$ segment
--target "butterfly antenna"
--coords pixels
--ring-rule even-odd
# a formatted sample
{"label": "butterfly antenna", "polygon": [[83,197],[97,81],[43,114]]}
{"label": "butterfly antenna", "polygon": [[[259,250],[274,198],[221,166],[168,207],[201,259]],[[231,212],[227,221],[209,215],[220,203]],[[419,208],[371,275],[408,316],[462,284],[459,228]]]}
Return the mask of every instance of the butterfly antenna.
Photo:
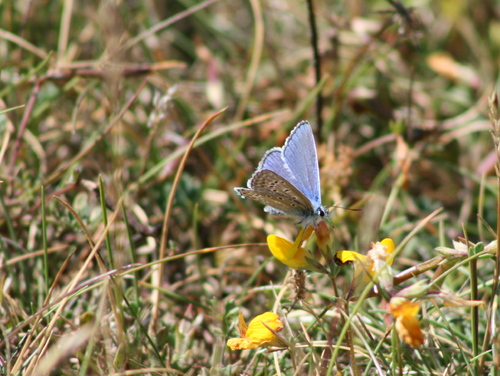
{"label": "butterfly antenna", "polygon": [[362,211],[362,209],[360,208],[347,208],[339,206],[333,205],[329,207],[328,206],[328,210],[331,210],[333,208],[346,210],[355,211]]}

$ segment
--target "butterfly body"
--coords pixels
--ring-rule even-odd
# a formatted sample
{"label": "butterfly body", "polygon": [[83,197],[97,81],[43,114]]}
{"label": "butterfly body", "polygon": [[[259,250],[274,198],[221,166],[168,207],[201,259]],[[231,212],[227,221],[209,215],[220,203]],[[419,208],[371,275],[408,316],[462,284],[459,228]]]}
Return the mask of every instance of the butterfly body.
{"label": "butterfly body", "polygon": [[296,218],[300,224],[306,227],[312,225],[316,227],[318,223],[328,217],[328,209],[321,204],[321,199],[318,162],[314,137],[310,124],[306,121],[302,121],[292,130],[283,147],[276,147],[268,151],[261,160],[258,167],[247,183],[248,188],[239,187],[234,189],[240,196],[258,201],[266,205],[265,211],[274,215],[284,215]]}

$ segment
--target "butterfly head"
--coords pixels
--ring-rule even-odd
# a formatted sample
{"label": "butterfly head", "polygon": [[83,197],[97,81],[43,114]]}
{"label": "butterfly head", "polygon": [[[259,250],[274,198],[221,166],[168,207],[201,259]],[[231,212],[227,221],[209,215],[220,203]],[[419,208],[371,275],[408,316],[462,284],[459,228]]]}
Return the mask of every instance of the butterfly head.
{"label": "butterfly head", "polygon": [[329,209],[324,206],[320,206],[317,210],[316,212],[317,216],[323,219],[328,218],[329,218]]}
{"label": "butterfly head", "polygon": [[297,223],[306,228],[309,226],[314,226],[312,227],[317,228],[319,223],[322,222],[326,221],[330,222],[329,211],[325,206],[320,205],[315,211],[315,212],[303,217],[300,217],[301,220]]}

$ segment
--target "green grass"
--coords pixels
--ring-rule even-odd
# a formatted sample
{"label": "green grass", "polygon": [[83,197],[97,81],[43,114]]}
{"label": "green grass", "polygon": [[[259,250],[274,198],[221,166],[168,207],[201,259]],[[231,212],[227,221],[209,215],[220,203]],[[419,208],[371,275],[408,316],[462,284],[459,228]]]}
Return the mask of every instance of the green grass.
{"label": "green grass", "polygon": [[[498,257],[495,263],[498,214],[500,121],[489,99],[497,84],[500,41],[497,3],[404,2],[405,9],[391,2],[314,2],[322,77],[315,76],[307,3],[294,1],[24,2],[6,0],[0,7],[0,374],[13,375],[305,375],[446,375],[500,375],[498,288]],[[269,233],[295,240],[299,230],[291,220],[266,216],[260,203],[238,198],[232,188],[245,185],[266,150],[281,144],[300,119],[309,119],[316,133],[324,204],[332,206],[332,242],[323,258],[314,239],[306,244],[324,271],[297,275],[272,257],[265,241]],[[373,243],[390,236],[397,249],[391,269],[394,279],[379,271],[379,280],[396,282],[374,295],[371,284],[353,287],[354,267],[334,265],[335,251],[353,249],[365,255]],[[230,351],[226,340],[238,337],[238,312],[248,320],[273,309],[284,323],[280,348]],[[397,334],[387,300],[403,295],[420,303],[419,319],[425,341],[419,348],[406,345]],[[319,119],[316,105],[318,93],[323,97]],[[469,300],[483,300],[481,307],[467,306]]]}

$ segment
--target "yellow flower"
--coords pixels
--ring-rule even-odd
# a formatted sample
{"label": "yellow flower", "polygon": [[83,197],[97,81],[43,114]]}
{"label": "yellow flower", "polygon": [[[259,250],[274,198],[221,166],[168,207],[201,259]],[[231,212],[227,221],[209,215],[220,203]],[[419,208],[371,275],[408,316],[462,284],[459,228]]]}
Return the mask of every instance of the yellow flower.
{"label": "yellow flower", "polygon": [[391,238],[386,238],[381,241],[376,243],[372,243],[372,249],[365,255],[352,251],[345,250],[336,252],[336,262],[340,265],[344,265],[351,262],[355,262],[356,266],[354,274],[354,278],[356,282],[356,288],[360,288],[367,284],[372,279],[374,275],[378,273],[379,278],[374,282],[382,281],[385,288],[389,291],[392,286],[392,274],[390,268],[386,267],[392,265],[392,260],[390,257],[394,250],[394,243]]}
{"label": "yellow flower", "polygon": [[254,318],[248,326],[245,321],[241,312],[240,312],[238,317],[240,334],[241,338],[232,338],[227,341],[227,345],[233,350],[254,349],[263,346],[279,345],[281,342],[275,333],[283,328],[283,324],[278,315],[272,312],[266,312]]}
{"label": "yellow flower", "polygon": [[395,324],[396,330],[403,341],[407,344],[414,347],[418,347],[423,344],[424,340],[417,315],[419,313],[420,305],[418,302],[412,302],[404,298],[398,297],[394,297],[390,299],[389,307],[392,315],[397,319]]}
{"label": "yellow flower", "polygon": [[367,263],[367,256],[354,251],[344,250],[336,252],[335,262],[339,265],[344,266],[350,263],[355,262],[360,264],[364,264]]}
{"label": "yellow flower", "polygon": [[311,226],[301,230],[297,238],[294,243],[276,235],[268,235],[267,240],[268,246],[272,254],[282,263],[294,269],[306,269],[309,264],[305,256],[309,256],[309,252],[304,248],[300,247],[303,241],[309,238],[313,232],[314,228]]}

